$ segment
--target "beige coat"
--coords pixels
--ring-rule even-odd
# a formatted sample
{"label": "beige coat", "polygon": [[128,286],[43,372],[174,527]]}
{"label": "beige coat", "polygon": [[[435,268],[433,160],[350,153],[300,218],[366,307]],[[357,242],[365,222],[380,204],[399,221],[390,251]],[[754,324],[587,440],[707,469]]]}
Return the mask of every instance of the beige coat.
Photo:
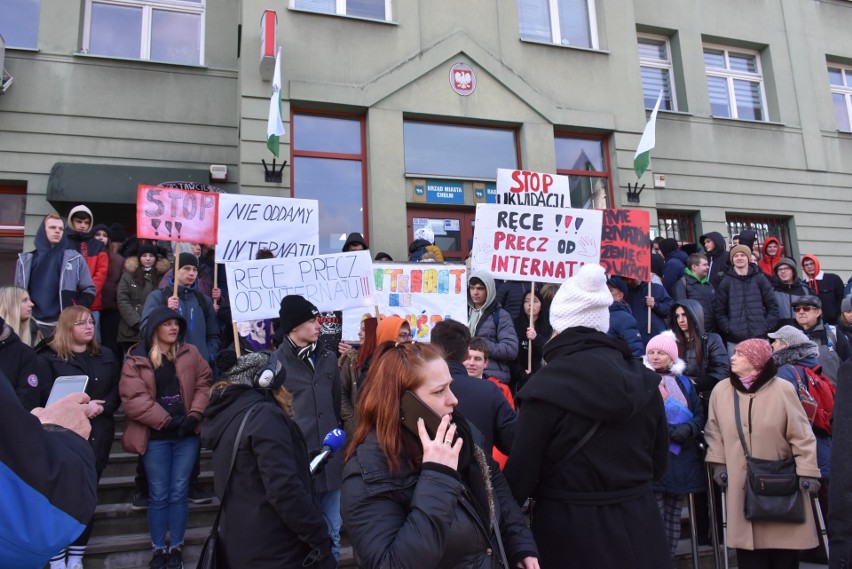
{"label": "beige coat", "polygon": [[[819,544],[809,500],[806,495],[805,523],[795,524],[762,521],[752,522],[746,520],[743,513],[746,464],[735,420],[732,379],[726,379],[717,384],[711,394],[708,419],[705,428],[705,437],[709,447],[706,462],[726,464],[729,478],[726,495],[728,547],[750,550],[761,549],[811,549]],[[816,439],[795,390],[789,382],[773,377],[752,393],[738,392],[743,431],[752,456],[763,459],[776,460],[796,455],[797,475],[820,478],[816,460]]]}

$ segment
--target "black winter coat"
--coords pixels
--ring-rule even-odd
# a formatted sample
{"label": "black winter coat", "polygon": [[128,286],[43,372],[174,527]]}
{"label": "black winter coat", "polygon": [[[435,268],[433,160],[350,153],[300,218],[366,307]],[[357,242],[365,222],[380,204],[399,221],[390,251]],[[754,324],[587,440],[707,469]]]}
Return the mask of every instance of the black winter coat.
{"label": "black winter coat", "polygon": [[[535,322],[534,326],[537,336],[531,343],[526,334],[529,323],[529,315],[522,314],[514,320],[515,333],[518,339],[518,354],[515,360],[511,365],[512,384],[517,391],[529,378],[534,373],[542,367],[542,353],[545,345],[552,335],[553,331],[549,321],[549,310],[542,310]],[[526,371],[529,360],[529,354],[530,344],[532,348],[532,373],[527,375]]]}
{"label": "black winter coat", "polygon": [[665,266],[662,279],[664,287],[669,294],[673,296],[673,289],[676,283],[684,274],[685,269],[687,268],[686,264],[689,256],[682,250],[676,250],[665,256]]}
{"label": "black winter coat", "polygon": [[[487,493],[479,462],[471,460],[469,466],[459,472],[435,463],[425,463],[421,469],[412,468],[407,457],[403,455],[399,471],[390,472],[385,455],[378,443],[375,432],[371,432],[345,466],[341,505],[342,517],[353,547],[357,565],[363,569],[386,568],[429,569],[496,569],[502,567],[496,538],[489,523]],[[487,460],[495,515],[499,522],[503,544],[511,567],[527,556],[539,556],[531,533],[524,523],[520,507],[513,501],[509,488],[498,467],[480,451],[481,457]],[[475,435],[464,433],[465,444]]]}
{"label": "black winter coat", "polygon": [[[687,273],[675,284],[672,295],[672,298],[676,301],[689,299],[697,301],[701,306],[703,314],[703,327],[706,332],[715,332],[716,330],[714,315],[715,291],[709,280],[702,282],[698,281],[695,277]],[[674,326],[674,320],[671,325]]]}
{"label": "black winter coat", "polygon": [[[213,449],[214,482],[216,493],[221,502],[224,495],[236,435],[245,412],[251,407],[255,407],[244,428],[220,522],[221,558],[225,567],[278,568],[302,567],[333,568],[336,564],[331,554],[331,540],[313,491],[307,449],[300,429],[271,396],[271,392],[257,390],[245,385],[233,385],[214,393],[206,410],[201,433],[203,446]],[[312,553],[316,560],[312,563],[302,564]]]}
{"label": "black winter coat", "polygon": [[[668,429],[659,385],[659,376],[633,357],[623,342],[586,327],[568,328],[550,341],[545,349],[546,364],[518,394],[520,412],[515,444],[504,471],[518,503],[529,497],[537,497],[532,529],[541,554],[541,567],[665,569],[672,567],[665,532],[651,484],[665,473],[669,441]],[[599,419],[603,423],[589,441],[566,463],[562,459]]]}
{"label": "black winter coat", "polygon": [[495,446],[507,456],[511,450],[515,435],[516,415],[505,396],[495,384],[485,379],[479,379],[468,376],[466,369],[460,361],[446,361],[453,380],[451,389],[458,400],[458,409],[483,435],[483,449],[490,449]]}
{"label": "black winter coat", "polygon": [[672,298],[661,284],[651,283],[651,294],[655,300],[655,304],[651,311],[651,332],[648,334],[648,311],[645,298],[648,293],[648,282],[641,282],[636,288],[629,288],[624,300],[630,307],[633,317],[636,319],[644,346],[651,338],[667,329],[667,319],[672,302]]}
{"label": "black winter coat", "polygon": [[720,282],[716,290],[716,298],[714,308],[715,318],[718,330],[724,337],[726,341],[736,343],[752,338],[765,338],[767,333],[776,329],[778,318],[778,304],[772,287],[766,276],[753,264],[749,264],[748,273],[742,276],[737,274],[734,268],[730,268]]}
{"label": "black winter coat", "polygon": [[92,400],[103,400],[103,412],[95,418],[90,419],[92,429],[88,440],[95,454],[97,472],[102,472],[107,465],[114,436],[114,414],[120,405],[119,384],[121,368],[114,354],[108,347],[100,346],[100,355],[93,355],[87,352],[72,355],[71,359],[65,363],[52,349],[48,343],[38,352],[49,365],[54,377],[73,375],[86,375],[89,379],[85,391]]}
{"label": "black winter coat", "polygon": [[642,340],[636,320],[633,316],[630,308],[625,302],[615,302],[609,307],[610,317],[610,327],[608,331],[608,335],[615,338],[619,338],[627,343],[629,349],[634,357],[641,357],[645,352],[645,345]]}
{"label": "black winter coat", "polygon": [[792,304],[794,297],[810,295],[814,294],[812,290],[801,281],[797,281],[793,284],[785,284],[780,282],[776,277],[771,280],[778,305],[779,318],[776,325],[776,329],[786,325],[797,326],[795,315],[792,309]]}
{"label": "black winter coat", "polygon": [[0,371],[5,375],[23,407],[28,411],[43,405],[49,394],[54,378],[48,365],[36,353],[34,349],[23,343],[11,327],[0,319]]}
{"label": "black winter coat", "polygon": [[[678,307],[682,307],[691,323],[691,327],[697,337],[697,347],[695,340],[682,347],[686,367],[683,373],[695,383],[700,396],[705,403],[705,417],[710,393],[716,384],[730,375],[730,362],[727,349],[721,337],[715,333],[705,331],[702,324],[704,320],[702,312],[704,308],[695,300],[688,299],[681,301],[676,301],[672,306],[670,319],[674,328],[677,324],[675,313]],[[699,361],[696,347],[702,355]]]}

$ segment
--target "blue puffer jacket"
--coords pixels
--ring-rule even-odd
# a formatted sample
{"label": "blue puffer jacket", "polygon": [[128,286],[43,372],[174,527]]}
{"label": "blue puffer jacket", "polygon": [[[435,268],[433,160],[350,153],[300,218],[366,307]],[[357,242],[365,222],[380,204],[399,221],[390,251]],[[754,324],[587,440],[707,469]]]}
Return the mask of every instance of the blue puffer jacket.
{"label": "blue puffer jacket", "polygon": [[733,267],[728,270],[717,287],[714,310],[717,329],[727,342],[739,342],[752,338],[764,338],[768,332],[776,329],[779,314],[777,300],[771,284],[767,278],[754,264],[750,264],[747,275],[738,275]]}
{"label": "blue puffer jacket", "polygon": [[673,290],[676,283],[684,274],[686,267],[688,256],[684,251],[678,249],[667,255],[665,259],[665,266],[662,279],[664,287],[669,294],[673,296]]}
{"label": "blue puffer jacket", "polygon": [[610,307],[610,327],[607,333],[609,336],[619,338],[625,341],[634,357],[641,357],[645,352],[645,345],[642,340],[636,320],[633,316],[630,308],[625,302],[614,302]]}
{"label": "blue puffer jacket", "polygon": [[648,312],[645,298],[648,293],[648,282],[641,282],[636,288],[629,288],[624,300],[630,307],[633,315],[637,322],[643,343],[647,344],[651,338],[667,329],[667,320],[673,301],[662,285],[654,283],[651,284],[651,295],[655,300],[655,304],[651,311],[651,332],[648,334]]}

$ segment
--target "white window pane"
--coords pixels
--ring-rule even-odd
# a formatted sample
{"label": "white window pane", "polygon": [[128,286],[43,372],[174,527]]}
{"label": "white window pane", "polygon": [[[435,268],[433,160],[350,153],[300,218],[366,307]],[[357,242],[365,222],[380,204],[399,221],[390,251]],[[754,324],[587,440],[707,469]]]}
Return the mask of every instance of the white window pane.
{"label": "white window pane", "polygon": [[293,116],[293,134],[292,143],[295,150],[322,152],[341,154],[361,154],[361,124],[359,119],[299,114]]}
{"label": "white window pane", "polygon": [[429,123],[414,121],[404,122],[405,173],[425,175],[438,175],[480,179],[494,179],[498,168],[517,168],[517,157],[513,130]]}
{"label": "white window pane", "polygon": [[520,35],[523,39],[547,42],[550,43],[552,39],[550,14],[547,0],[518,0],[518,4]]}
{"label": "white window pane", "polygon": [[758,120],[764,120],[761,101],[760,84],[756,82],[738,80],[734,80],[734,91],[737,110],[737,117],[741,119]]}
{"label": "white window pane", "polygon": [[830,83],[831,85],[840,86],[844,85],[843,81],[842,70],[838,68],[833,68],[829,67],[828,71]]}
{"label": "white window pane", "polygon": [[710,68],[715,68],[726,69],[725,64],[724,53],[722,50],[708,49],[705,48],[704,53],[704,57],[705,67]]}
{"label": "white window pane", "polygon": [[757,59],[755,55],[736,53],[730,52],[729,57],[730,69],[737,71],[742,71],[752,73],[757,73]]}
{"label": "white window pane", "polygon": [[669,70],[665,69],[646,67],[641,67],[641,72],[643,88],[643,93],[645,108],[653,108],[656,103],[660,90],[663,90],[663,97],[660,108],[667,110],[674,110],[672,102],[670,74]]}
{"label": "white window pane", "polygon": [[601,172],[605,171],[604,164],[604,146],[602,141],[598,139],[578,138],[560,136],[555,138],[556,162],[557,170],[590,171],[596,171]]}
{"label": "white window pane", "polygon": [[731,117],[731,111],[729,107],[727,80],[719,77],[707,77],[708,91],[711,107],[711,115],[721,117]]}
{"label": "white window pane", "polygon": [[640,58],[659,60],[664,61],[668,61],[668,56],[665,41],[648,38],[639,38],[638,42],[639,42],[638,46]]}
{"label": "white window pane", "polygon": [[200,48],[201,16],[197,14],[191,14],[159,10],[153,10],[150,55],[151,60],[177,63],[194,64],[200,64]]}
{"label": "white window pane", "polygon": [[559,18],[561,33],[561,44],[567,45],[591,48],[591,35],[587,0],[559,0],[558,5]]}
{"label": "white window pane", "polygon": [[93,54],[132,58],[140,58],[142,15],[142,8],[93,3],[91,7],[91,26],[89,52]]}
{"label": "white window pane", "polygon": [[295,6],[296,8],[314,11],[330,13],[335,13],[336,9],[336,5],[335,0],[296,0]]}
{"label": "white window pane", "polygon": [[835,93],[832,95],[837,127],[839,130],[848,131],[852,131],[852,125],[850,125],[850,118],[848,112],[847,101],[847,97],[841,94]]}
{"label": "white window pane", "polygon": [[386,19],[385,10],[385,0],[347,0],[346,5],[346,11],[348,15],[381,20]]}
{"label": "white window pane", "polygon": [[40,0],[0,0],[0,33],[3,37],[8,47],[31,48],[37,48]]}

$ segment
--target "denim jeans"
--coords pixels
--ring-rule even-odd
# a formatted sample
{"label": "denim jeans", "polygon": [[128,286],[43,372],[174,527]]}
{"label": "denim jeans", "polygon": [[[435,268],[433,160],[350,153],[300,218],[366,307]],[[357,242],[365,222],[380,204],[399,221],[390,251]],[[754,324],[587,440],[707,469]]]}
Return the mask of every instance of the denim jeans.
{"label": "denim jeans", "polygon": [[188,515],[188,491],[191,472],[196,461],[200,440],[197,435],[177,439],[149,440],[144,459],[145,470],[148,478],[149,502],[147,517],[152,544],[155,549],[165,548],[166,531],[170,533],[172,547],[183,544]]}
{"label": "denim jeans", "polygon": [[329,530],[329,534],[332,540],[332,553],[335,559],[339,561],[340,539],[340,533],[342,522],[340,510],[341,489],[332,491],[319,493],[317,495],[318,504]]}

